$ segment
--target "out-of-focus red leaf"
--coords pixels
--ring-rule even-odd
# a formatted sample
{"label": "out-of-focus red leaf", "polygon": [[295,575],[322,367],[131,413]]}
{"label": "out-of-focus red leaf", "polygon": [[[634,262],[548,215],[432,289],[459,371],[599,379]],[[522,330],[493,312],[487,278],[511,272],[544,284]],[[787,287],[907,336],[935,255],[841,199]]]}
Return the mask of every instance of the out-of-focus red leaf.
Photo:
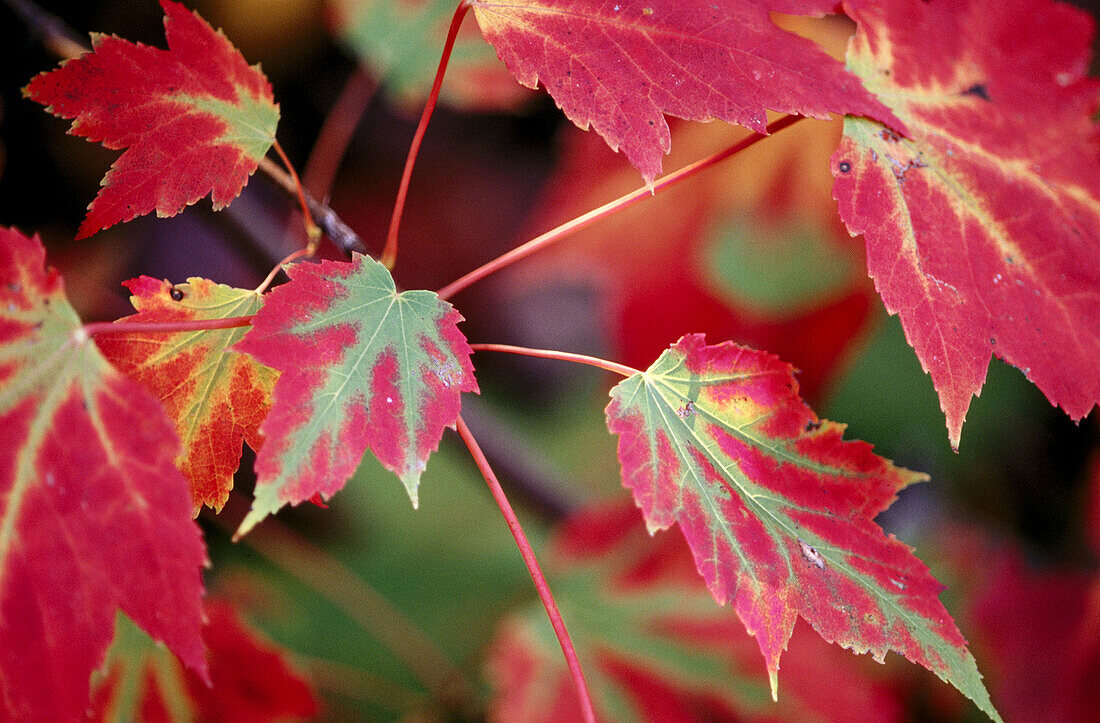
{"label": "out-of-focus red leaf", "polygon": [[415,507],[419,479],[446,426],[453,428],[457,418],[461,391],[478,391],[469,357],[472,353],[457,325],[462,316],[433,292],[419,290],[398,293],[388,270],[372,258],[356,254],[352,262],[297,263],[286,268],[291,281],[273,289],[238,348],[282,373],[275,387],[273,408],[260,429],[265,441],[255,460],[258,480],[252,509],[241,525],[238,536],[284,505],[309,500],[319,492],[324,500],[340,489],[355,470],[368,446],[383,465],[400,476]]}
{"label": "out-of-focus red leaf", "polygon": [[115,639],[104,664],[93,680],[92,704],[89,717],[98,721],[120,720],[165,721],[186,719],[200,721],[272,721],[316,716],[320,707],[308,681],[290,667],[281,651],[247,627],[230,604],[219,600],[208,600],[206,606],[208,620],[203,637],[209,649],[210,685],[182,666],[169,654],[123,616],[118,617]]}
{"label": "out-of-focus red leaf", "polygon": [[968,620],[974,646],[988,662],[986,673],[991,696],[1008,720],[1084,722],[1094,720],[1100,703],[1100,691],[1095,682],[1100,679],[1100,578],[1095,567],[1042,561],[1039,556],[1026,556],[1015,542],[1002,539],[979,529],[971,528],[940,533],[943,563],[960,581],[958,591],[964,598],[962,617]]}
{"label": "out-of-focus red leaf", "polygon": [[981,390],[992,354],[1018,367],[1056,405],[1080,420],[1100,401],[1100,132],[1093,119],[1100,95],[1100,82],[1086,77],[1093,22],[1085,13],[1053,0],[1014,0],[998,3],[847,0],[844,6],[860,27],[849,51],[848,66],[908,125],[908,138],[869,119],[847,118],[844,138],[833,159],[834,193],[849,229],[866,237],[869,270],[889,312],[899,314],[906,334],[939,394],[952,446],[957,448],[970,399]]}
{"label": "out-of-focus red leaf", "polygon": [[61,276],[45,268],[42,244],[13,230],[0,228],[0,446],[4,451],[0,458],[0,717],[15,720],[70,720],[79,717],[88,700],[88,678],[109,645],[116,611],[121,609],[202,677],[207,673],[202,641],[202,568],[207,558],[201,534],[194,522],[187,482],[174,464],[181,445],[161,406],[138,385],[113,369],[99,354],[64,295]]}
{"label": "out-of-focus red leaf", "polygon": [[609,429],[618,435],[624,485],[631,489],[651,531],[678,524],[692,550],[698,569],[718,603],[730,602],[763,652],[775,693],[780,658],[798,617],[803,617],[827,640],[880,659],[891,649],[926,667],[960,690],[994,719],[998,719],[965,641],[937,596],[942,587],[907,546],[882,531],[872,519],[891,504],[900,488],[924,478],[874,455],[868,443],[842,440],[843,426],[819,419],[800,399],[791,368],[773,356],[728,343],[707,347],[701,335],[686,335],[647,369],[617,384],[606,412]]}
{"label": "out-of-focus red leaf", "polygon": [[669,152],[671,140],[665,114],[698,121],[720,119],[764,133],[767,109],[825,119],[831,113],[867,115],[902,131],[905,126],[852,75],[813,43],[779,29],[769,17],[769,11],[818,15],[832,11],[836,2],[792,2],[788,0],[727,0],[722,3],[684,3],[677,0],[619,0],[610,3],[591,0],[522,0],[504,3],[493,0],[471,0],[483,34],[519,82],[533,89],[541,82],[570,120],[583,129],[594,128],[614,150],[621,150],[649,184],[660,174],[662,154]]}
{"label": "out-of-focus red leaf", "polygon": [[[233,476],[240,464],[242,441],[247,441],[255,451],[261,446],[259,427],[270,409],[272,391],[278,375],[274,370],[258,364],[252,357],[229,350],[245,334],[246,328],[168,334],[160,333],[102,334],[97,340],[100,350],[118,369],[150,390],[168,412],[185,447],[178,464],[190,483],[196,513],[204,504],[220,511],[233,487]],[[252,291],[236,289],[197,277],[178,285],[144,276],[124,283],[133,293],[130,300],[139,312],[118,321],[161,322],[225,318],[255,314],[262,305],[261,295]]]}
{"label": "out-of-focus red leaf", "polygon": [[215,211],[229,204],[240,192],[273,142],[279,115],[270,84],[257,66],[250,66],[226,37],[178,2],[162,0],[168,51],[105,35],[92,35],[93,52],[63,63],[59,68],[36,76],[24,90],[26,96],[42,104],[53,114],[74,121],[69,132],[114,150],[126,149],[109,171],[76,237],[86,237],[104,228],[155,211],[160,216],[172,216],[210,193]]}
{"label": "out-of-focus red leaf", "polygon": [[[765,667],[756,647],[734,615],[715,605],[695,570],[689,549],[679,535],[648,536],[635,508],[628,502],[582,512],[569,518],[556,532],[547,561],[556,598],[563,610],[601,717],[610,720],[687,721],[699,719],[833,721],[896,721],[902,718],[898,700],[861,660],[825,643],[805,626],[799,626],[784,662],[787,683],[777,705],[770,701],[764,679]],[[486,666],[496,689],[492,718],[510,721],[551,721],[577,718],[574,687],[541,612],[534,606],[505,620],[490,650]],[[829,686],[819,685],[828,676]]]}

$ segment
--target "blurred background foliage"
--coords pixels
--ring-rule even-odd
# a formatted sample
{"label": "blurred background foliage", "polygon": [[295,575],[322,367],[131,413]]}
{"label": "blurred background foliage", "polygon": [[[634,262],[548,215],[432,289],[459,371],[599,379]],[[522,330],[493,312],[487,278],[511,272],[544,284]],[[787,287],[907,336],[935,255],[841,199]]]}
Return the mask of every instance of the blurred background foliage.
{"label": "blurred background foliage", "polygon": [[[907,489],[879,522],[913,547],[948,587],[943,598],[969,639],[999,709],[1010,719],[1085,719],[1096,709],[1100,671],[1100,431],[1095,414],[1077,427],[1014,370],[994,360],[986,386],[970,408],[959,454],[951,452],[935,394],[895,320],[886,316],[865,273],[861,239],[851,239],[838,221],[827,168],[839,124],[806,121],[678,188],[647,201],[455,296],[468,339],[586,352],[643,368],[684,332],[706,332],[711,343],[728,339],[769,350],[799,368],[803,394],[814,408],[901,465],[930,473],[933,482]],[[551,719],[562,664],[517,551],[471,460],[450,434],[423,476],[420,509],[413,512],[400,485],[370,458],[325,511],[306,504],[264,524],[238,545],[227,540],[250,495],[250,457],[242,465],[232,503],[221,516],[202,515],[213,562],[207,584],[288,653],[317,689],[325,719],[474,719],[527,702],[527,720]],[[778,709],[766,699],[766,678],[751,641],[728,608],[698,612],[702,587],[673,574],[645,606],[609,581],[646,554],[675,568],[677,532],[612,535],[624,551],[591,558],[563,553],[584,521],[598,527],[627,499],[602,413],[612,378],[558,362],[477,354],[482,396],[464,401],[463,413],[494,463],[542,557],[603,702],[622,717],[683,715],[687,719],[845,719],[870,712],[889,720],[976,719],[977,711],[929,673],[890,655],[884,668],[829,646],[801,626],[784,661]],[[278,137],[316,194],[326,197],[375,254],[380,250],[404,158],[450,17],[451,3],[432,0],[195,0],[189,3],[268,73],[283,112]],[[438,288],[513,246],[640,185],[640,176],[597,138],[567,125],[545,95],[519,87],[499,67],[470,17],[412,180],[395,277],[404,288]],[[276,259],[303,243],[292,205],[258,174],[230,209],[215,215],[203,201],[174,219],[137,219],[75,244],[71,238],[114,153],[64,135],[66,124],[19,97],[20,86],[57,62],[6,6],[0,4],[0,223],[40,232],[84,320],[112,319],[130,312],[121,281],[140,274],[177,281],[196,275],[239,286],[255,286]],[[160,8],[147,2],[42,2],[80,34],[101,31],[164,47]],[[675,124],[670,170],[732,144],[745,132],[722,124]],[[661,602],[696,624],[718,625],[729,646],[708,646],[682,631],[671,641],[631,635]],[[778,20],[841,55],[850,27],[843,21]],[[642,674],[645,646],[680,646],[669,671]],[[599,616],[600,605],[622,622],[622,637]],[[837,681],[828,694],[815,687],[823,675]]]}

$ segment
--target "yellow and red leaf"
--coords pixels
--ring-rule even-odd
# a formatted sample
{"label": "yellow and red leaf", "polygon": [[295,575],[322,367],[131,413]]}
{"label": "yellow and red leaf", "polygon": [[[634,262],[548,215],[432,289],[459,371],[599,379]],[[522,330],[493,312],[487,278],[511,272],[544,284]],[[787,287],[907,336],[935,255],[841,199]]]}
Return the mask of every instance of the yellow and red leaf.
{"label": "yellow and red leaf", "polygon": [[[101,351],[121,372],[144,385],[166,409],[184,446],[178,465],[190,483],[195,512],[205,504],[220,512],[232,488],[234,474],[239,467],[243,440],[258,451],[262,440],[258,429],[269,411],[277,372],[256,362],[251,356],[230,349],[245,335],[245,328],[164,334],[157,332],[105,334],[96,339]],[[143,276],[124,283],[133,293],[130,300],[139,313],[118,320],[124,322],[164,322],[230,318],[255,314],[262,306],[262,296],[253,291],[232,288],[200,278],[190,278],[187,283],[177,285]]]}
{"label": "yellow and red leaf", "polygon": [[942,588],[908,546],[883,532],[873,518],[892,503],[899,489],[925,478],[876,456],[865,442],[842,440],[843,426],[820,419],[801,401],[791,367],[768,354],[727,343],[707,347],[702,335],[685,335],[650,367],[615,386],[607,413],[608,428],[618,436],[624,486],[630,488],[651,532],[678,524],[692,550],[697,568],[717,602],[731,604],[762,650],[775,690],[779,661],[800,615],[825,639],[882,660],[891,649],[937,673],[997,719],[967,644],[937,596]]}

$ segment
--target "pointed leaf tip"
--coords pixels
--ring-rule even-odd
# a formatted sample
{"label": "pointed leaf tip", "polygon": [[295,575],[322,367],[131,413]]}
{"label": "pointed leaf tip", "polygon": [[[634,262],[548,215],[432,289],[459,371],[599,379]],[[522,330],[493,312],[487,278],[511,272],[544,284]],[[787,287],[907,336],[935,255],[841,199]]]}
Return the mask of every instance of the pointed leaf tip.
{"label": "pointed leaf tip", "polygon": [[651,529],[678,524],[692,551],[698,570],[718,603],[729,601],[764,655],[772,688],[776,692],[779,659],[800,615],[825,639],[881,660],[890,649],[928,668],[963,692],[992,716],[996,715],[965,641],[938,597],[942,588],[908,546],[885,534],[873,518],[893,502],[899,489],[927,478],[874,455],[868,443],[843,440],[843,426],[820,419],[801,401],[791,367],[770,355],[730,343],[708,346],[701,334],[684,336],[644,372],[628,378],[613,389],[607,411],[608,428],[618,436],[624,486],[631,490]]}
{"label": "pointed leaf tip", "polygon": [[297,504],[320,492],[327,498],[343,487],[368,449],[401,479],[415,508],[418,503],[418,481],[445,428],[456,426],[461,392],[477,392],[468,345],[457,327],[462,316],[432,292],[422,290],[399,292],[384,265],[356,253],[351,262],[298,263],[287,268],[291,281],[273,290],[237,348],[282,373],[275,387],[273,409],[259,430],[265,441],[255,460],[258,479],[253,507],[236,535],[243,535],[258,521],[288,503]]}

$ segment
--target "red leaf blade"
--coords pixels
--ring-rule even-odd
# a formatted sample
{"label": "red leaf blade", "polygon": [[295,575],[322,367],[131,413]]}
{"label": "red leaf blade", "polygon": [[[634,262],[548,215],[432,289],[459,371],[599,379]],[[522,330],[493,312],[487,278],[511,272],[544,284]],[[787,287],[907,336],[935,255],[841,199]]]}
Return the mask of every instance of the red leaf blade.
{"label": "red leaf blade", "polygon": [[843,426],[818,419],[800,399],[790,366],[769,355],[728,343],[708,347],[700,334],[683,337],[648,369],[616,385],[607,412],[608,429],[618,435],[624,485],[631,489],[651,531],[678,523],[691,548],[698,569],[718,603],[730,602],[765,656],[775,690],[779,658],[800,615],[827,640],[882,660],[888,650],[897,651],[948,681],[997,719],[967,644],[937,597],[942,587],[906,545],[884,534],[872,518],[892,503],[898,489],[924,478],[874,455],[867,443],[842,440]]}
{"label": "red leaf blade", "polygon": [[161,217],[174,215],[209,194],[216,211],[229,204],[240,192],[273,142],[279,115],[270,84],[257,67],[250,67],[226,37],[179,3],[162,0],[168,51],[109,36],[93,35],[93,52],[63,63],[59,68],[36,76],[23,91],[26,96],[42,104],[53,114],[74,121],[69,132],[112,149],[127,149],[113,165],[76,236],[81,239],[109,226],[155,211]]}
{"label": "red leaf blade", "polygon": [[180,445],[161,407],[136,384],[117,373],[79,331],[80,323],[64,296],[60,276],[45,268],[42,245],[12,230],[0,229],[0,442],[6,451],[0,464],[0,699],[5,717],[16,719],[76,719],[88,700],[88,678],[110,642],[116,609],[120,608],[194,670],[206,676],[202,640],[201,569],[207,559],[200,531],[192,520],[186,482],[173,463]]}
{"label": "red leaf blade", "polygon": [[292,281],[273,290],[238,348],[282,373],[275,387],[273,409],[259,430],[266,440],[255,461],[258,481],[252,510],[242,523],[238,536],[287,503],[296,504],[320,494],[326,499],[344,486],[368,448],[402,480],[415,507],[420,476],[445,427],[455,428],[461,392],[478,391],[469,357],[473,354],[457,326],[462,316],[431,291],[398,292],[388,270],[372,258],[356,254],[352,262],[298,263],[286,268]]}
{"label": "red leaf blade", "polygon": [[1091,23],[1087,16],[1062,3],[1015,0],[992,9],[985,3],[934,4],[892,0],[882,3],[845,3],[860,27],[849,49],[849,66],[908,124],[909,139],[863,119],[846,119],[844,139],[833,158],[834,194],[850,232],[865,234],[869,272],[889,312],[899,314],[908,339],[939,394],[952,445],[957,448],[970,399],[980,392],[992,354],[1019,368],[1056,405],[1080,420],[1100,401],[1100,147],[1094,115],[1100,82],[1082,77],[1088,63]]}
{"label": "red leaf blade", "polygon": [[810,42],[781,30],[770,21],[768,10],[820,15],[837,3],[756,2],[751,0],[728,0],[722,4],[682,3],[675,0],[618,0],[614,3],[589,0],[526,0],[504,3],[488,0],[471,1],[484,36],[521,84],[534,89],[541,82],[570,120],[583,129],[594,128],[614,150],[621,149],[649,184],[660,174],[662,154],[669,152],[670,136],[664,114],[700,121],[719,119],[765,133],[766,110],[825,118],[832,112],[871,116],[901,130],[904,126],[840,64]]}

